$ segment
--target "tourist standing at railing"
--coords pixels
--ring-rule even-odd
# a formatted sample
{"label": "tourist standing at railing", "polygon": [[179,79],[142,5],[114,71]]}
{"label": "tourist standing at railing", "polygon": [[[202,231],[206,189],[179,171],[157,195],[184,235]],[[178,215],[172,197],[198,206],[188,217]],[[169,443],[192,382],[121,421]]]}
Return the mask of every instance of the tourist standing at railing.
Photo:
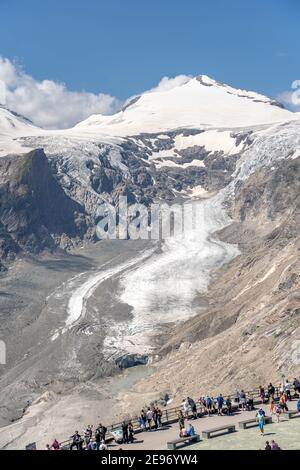
{"label": "tourist standing at railing", "polygon": [[187,399],[183,400],[183,412],[185,419],[189,419],[189,415],[190,405],[188,397]]}
{"label": "tourist standing at railing", "polygon": [[246,401],[246,409],[247,411],[251,411],[254,410],[254,399],[252,395],[250,394],[248,394]]}
{"label": "tourist standing at railing", "polygon": [[265,400],[265,391],[264,387],[260,385],[259,388],[259,396],[261,400],[262,404],[264,404]]}
{"label": "tourist standing at railing", "polygon": [[275,389],[275,388],[271,382],[270,382],[268,386],[268,391],[269,399],[271,399],[271,397],[274,401]]}
{"label": "tourist standing at railing", "polygon": [[81,436],[78,431],[75,431],[75,434],[72,436],[71,437],[72,441],[70,446],[70,450],[73,450],[74,446],[77,450],[82,450],[83,440]]}
{"label": "tourist standing at railing", "polygon": [[181,410],[178,413],[178,420],[179,428],[180,430],[184,428],[184,416]]}
{"label": "tourist standing at railing", "polygon": [[146,418],[148,426],[148,431],[151,431],[152,430],[152,426],[153,412],[149,407],[146,413]]}
{"label": "tourist standing at railing", "polygon": [[223,405],[224,403],[224,399],[222,395],[223,394],[219,394],[216,399],[217,403],[217,411],[219,416],[222,416]]}
{"label": "tourist standing at railing", "polygon": [[197,407],[195,402],[192,398],[188,397],[187,396],[188,403],[189,401],[189,406],[193,415],[193,419],[196,419],[197,417]]}
{"label": "tourist standing at railing", "polygon": [[162,413],[161,409],[157,407],[156,409],[157,417],[157,422],[158,428],[162,427]]}
{"label": "tourist standing at railing", "polygon": [[130,421],[128,424],[128,439],[129,443],[133,443],[134,441],[134,430],[133,425]]}
{"label": "tourist standing at railing", "polygon": [[238,390],[236,389],[233,395],[233,399],[236,404],[239,404],[240,400],[240,394]]}
{"label": "tourist standing at railing", "polygon": [[208,396],[207,396],[205,400],[206,402],[206,409],[208,416],[210,416],[212,412],[213,404],[213,402],[212,397]]}
{"label": "tourist standing at railing", "polygon": [[298,379],[294,378],[293,382],[293,386],[295,390],[295,393],[300,395],[300,383]]}
{"label": "tourist standing at railing", "polygon": [[232,414],[232,405],[231,398],[228,396],[226,400],[226,412],[228,416]]}
{"label": "tourist standing at railing", "polygon": [[146,430],[146,414],[143,408],[141,411],[139,420],[140,426],[143,431]]}
{"label": "tourist standing at railing", "polygon": [[122,427],[123,443],[127,444],[129,440],[128,437],[129,439],[128,432],[128,424],[125,420],[124,422],[123,420]]}
{"label": "tourist standing at railing", "polygon": [[202,413],[206,413],[206,401],[205,397],[200,397],[199,401],[201,409],[200,410]]}
{"label": "tourist standing at railing", "polygon": [[284,385],[284,391],[286,394],[288,400],[291,400],[292,399],[291,396],[292,383],[290,383],[287,379]]}
{"label": "tourist standing at railing", "polygon": [[242,391],[241,389],[240,396],[240,403],[243,411],[247,410],[246,409],[246,394],[243,389]]}
{"label": "tourist standing at railing", "polygon": [[157,411],[156,407],[153,407],[152,410],[153,415],[152,416],[153,421],[154,425],[154,429],[156,429],[157,431],[158,425],[158,420]]}
{"label": "tourist standing at railing", "polygon": [[87,447],[89,443],[92,438],[92,434],[93,432],[92,430],[93,426],[92,425],[88,425],[85,431],[84,432],[84,438],[85,444]]}

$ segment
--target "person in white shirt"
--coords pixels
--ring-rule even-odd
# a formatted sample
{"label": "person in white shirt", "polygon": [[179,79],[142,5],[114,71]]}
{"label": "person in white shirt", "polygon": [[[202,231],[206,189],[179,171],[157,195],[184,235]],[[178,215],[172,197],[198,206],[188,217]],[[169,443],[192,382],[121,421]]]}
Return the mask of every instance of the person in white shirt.
{"label": "person in white shirt", "polygon": [[288,399],[291,400],[291,391],[292,385],[287,379],[284,385],[284,391],[286,394]]}
{"label": "person in white shirt", "polygon": [[101,451],[106,450],[108,449],[107,445],[106,445],[104,440],[102,440],[99,448],[100,451],[103,450]]}
{"label": "person in white shirt", "polygon": [[187,419],[189,418],[189,414],[190,404],[188,399],[186,399],[183,404],[183,410],[185,418]]}
{"label": "person in white shirt", "polygon": [[148,410],[146,414],[146,417],[148,425],[148,430],[151,431],[152,427],[151,425],[153,417],[153,412],[149,407]]}

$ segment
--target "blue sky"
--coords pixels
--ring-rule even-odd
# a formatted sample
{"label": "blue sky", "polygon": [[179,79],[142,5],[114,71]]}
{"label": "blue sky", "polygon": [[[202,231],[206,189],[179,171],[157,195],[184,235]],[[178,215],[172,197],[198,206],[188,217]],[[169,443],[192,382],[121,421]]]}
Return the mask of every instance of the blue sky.
{"label": "blue sky", "polygon": [[108,93],[122,99],[152,87],[164,76],[174,76],[180,74],[206,74],[231,85],[259,91],[274,97],[290,87],[292,81],[300,78],[299,30],[300,18],[300,1],[291,0],[144,0],[0,0],[0,55],[21,63],[28,74],[38,80],[47,79],[64,82],[69,89]]}

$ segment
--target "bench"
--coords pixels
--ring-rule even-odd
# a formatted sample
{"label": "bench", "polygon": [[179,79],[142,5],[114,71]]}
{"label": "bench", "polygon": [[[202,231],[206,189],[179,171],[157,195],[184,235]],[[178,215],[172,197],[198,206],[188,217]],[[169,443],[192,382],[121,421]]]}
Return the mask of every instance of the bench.
{"label": "bench", "polygon": [[283,415],[289,419],[292,419],[295,415],[299,415],[300,417],[300,412],[296,410],[288,410],[290,411],[285,411],[284,410]]}
{"label": "bench", "polygon": [[217,432],[217,436],[220,435],[222,435],[228,433],[236,432],[235,425],[226,425],[228,426],[224,426],[212,429],[202,431],[202,437],[208,439],[212,437],[217,437],[211,435],[215,435]]}
{"label": "bench", "polygon": [[175,450],[178,445],[180,444],[185,445],[189,444],[193,442],[199,442],[200,440],[200,435],[196,434],[193,436],[187,436],[168,442],[167,445],[168,450]]}
{"label": "bench", "polygon": [[[238,422],[238,427],[241,429],[246,429],[250,427],[255,426],[257,423],[256,418],[252,418],[250,419]],[[268,416],[266,416],[265,419],[265,424],[271,424],[272,422],[272,417]]]}

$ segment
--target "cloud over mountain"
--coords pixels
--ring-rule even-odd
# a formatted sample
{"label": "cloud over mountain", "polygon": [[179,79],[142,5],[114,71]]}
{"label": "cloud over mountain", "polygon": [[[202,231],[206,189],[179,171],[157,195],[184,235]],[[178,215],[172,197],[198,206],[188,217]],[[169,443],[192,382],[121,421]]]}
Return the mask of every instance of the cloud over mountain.
{"label": "cloud over mountain", "polygon": [[68,90],[65,84],[56,82],[52,80],[44,80],[40,81],[36,80],[31,76],[25,73],[23,69],[15,63],[6,58],[0,57],[0,74],[1,90],[0,101],[5,101],[4,104],[9,108],[31,119],[36,125],[47,128],[67,128],[95,113],[108,114],[112,114],[119,109],[121,103],[117,98],[110,95],[101,93],[97,94],[84,91],[79,92]]}

